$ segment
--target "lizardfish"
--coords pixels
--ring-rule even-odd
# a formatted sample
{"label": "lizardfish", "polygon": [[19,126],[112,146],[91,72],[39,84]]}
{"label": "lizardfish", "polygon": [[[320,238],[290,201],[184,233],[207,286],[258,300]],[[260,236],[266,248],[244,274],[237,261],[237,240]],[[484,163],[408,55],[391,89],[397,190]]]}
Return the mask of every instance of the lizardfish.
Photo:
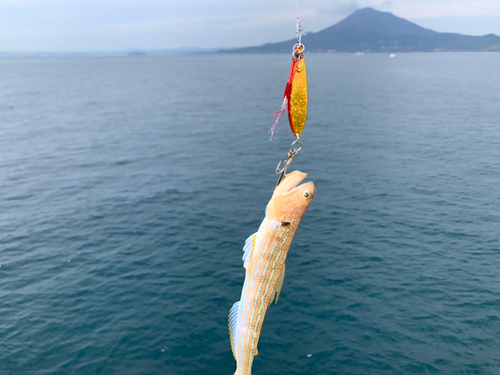
{"label": "lizardfish", "polygon": [[308,174],[295,171],[287,175],[275,189],[272,197],[267,206],[265,217],[257,232],[249,237],[245,242],[243,259],[246,270],[246,274],[240,301],[236,302],[230,310],[229,317],[229,327],[232,350],[237,363],[237,369],[235,375],[251,375],[251,370],[254,357],[257,353],[257,345],[266,311],[276,296],[276,304],[279,297],[285,274],[285,261],[291,244],[302,218],[312,201],[316,192],[313,182],[308,182],[297,186]]}

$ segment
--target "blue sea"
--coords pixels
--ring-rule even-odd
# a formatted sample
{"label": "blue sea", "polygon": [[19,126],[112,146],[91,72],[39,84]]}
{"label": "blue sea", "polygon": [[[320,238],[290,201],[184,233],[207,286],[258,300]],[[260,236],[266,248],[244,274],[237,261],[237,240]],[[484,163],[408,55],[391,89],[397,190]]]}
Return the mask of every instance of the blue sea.
{"label": "blue sea", "polygon": [[[5,57],[0,59],[0,374],[232,375],[236,368],[228,339],[227,318],[230,307],[239,298],[245,274],[241,259],[244,240],[258,229],[277,179],[274,170],[294,140],[284,116],[275,148],[267,133],[280,106],[291,59],[290,55],[228,55],[97,57]],[[303,148],[290,167],[308,173],[318,190],[290,249],[284,286],[278,303],[268,309],[252,374],[500,374],[500,53],[410,53],[390,58],[385,54],[306,54],[309,84],[309,118],[301,138]]]}

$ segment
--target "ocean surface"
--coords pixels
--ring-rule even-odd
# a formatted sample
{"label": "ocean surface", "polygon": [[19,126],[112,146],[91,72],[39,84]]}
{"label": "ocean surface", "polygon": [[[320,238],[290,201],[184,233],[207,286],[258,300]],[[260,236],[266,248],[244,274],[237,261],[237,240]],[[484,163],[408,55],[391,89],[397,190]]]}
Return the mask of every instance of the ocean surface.
{"label": "ocean surface", "polygon": [[[241,259],[244,240],[257,230],[277,179],[274,170],[293,140],[285,117],[280,127],[276,150],[267,133],[281,104],[291,56],[285,55],[244,55],[5,58],[0,58],[0,374],[233,375],[235,368],[227,331],[228,310],[239,298],[245,274]],[[500,53],[412,53],[389,58],[386,54],[306,54],[310,101],[308,122],[302,135],[303,148],[290,168],[308,172],[318,191],[298,231],[288,257],[285,283],[278,303],[268,309],[252,374],[500,374],[500,87],[499,82]]]}

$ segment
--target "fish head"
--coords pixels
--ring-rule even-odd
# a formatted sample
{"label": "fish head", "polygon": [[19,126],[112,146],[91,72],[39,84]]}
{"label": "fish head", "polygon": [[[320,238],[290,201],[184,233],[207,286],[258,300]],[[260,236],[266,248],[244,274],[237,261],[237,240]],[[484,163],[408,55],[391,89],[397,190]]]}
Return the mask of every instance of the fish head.
{"label": "fish head", "polygon": [[302,218],[314,198],[316,190],[313,182],[308,182],[303,184],[299,184],[307,177],[307,173],[303,173],[299,171],[293,171],[287,175],[275,189],[267,208],[266,216],[273,220],[280,221],[291,222],[294,217]]}

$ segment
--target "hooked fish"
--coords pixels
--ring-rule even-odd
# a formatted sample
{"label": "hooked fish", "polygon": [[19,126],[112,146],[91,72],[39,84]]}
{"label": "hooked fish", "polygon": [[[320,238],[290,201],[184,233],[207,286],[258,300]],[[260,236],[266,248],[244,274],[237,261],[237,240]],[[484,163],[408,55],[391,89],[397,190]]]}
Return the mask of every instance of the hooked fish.
{"label": "hooked fish", "polygon": [[313,181],[299,185],[308,175],[298,171],[293,171],[285,177],[275,189],[271,199],[267,205],[265,217],[256,233],[250,236],[245,242],[243,259],[246,274],[240,300],[234,304],[229,313],[229,328],[231,344],[234,357],[237,363],[237,369],[235,375],[250,375],[254,356],[258,354],[257,346],[263,322],[267,309],[275,298],[277,303],[284,279],[285,273],[285,261],[291,244],[302,218],[312,201],[316,191]]}

